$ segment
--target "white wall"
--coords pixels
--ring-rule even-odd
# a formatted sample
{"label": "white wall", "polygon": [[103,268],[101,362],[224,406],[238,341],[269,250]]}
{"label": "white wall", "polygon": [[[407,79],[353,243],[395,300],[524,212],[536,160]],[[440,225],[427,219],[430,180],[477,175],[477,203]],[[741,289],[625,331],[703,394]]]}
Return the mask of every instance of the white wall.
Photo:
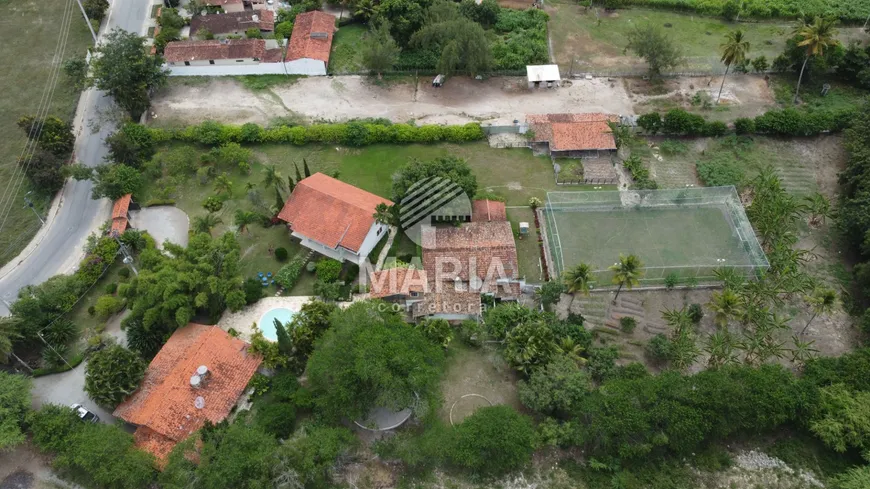
{"label": "white wall", "polygon": [[296,75],[321,76],[326,75],[326,65],[323,61],[307,58],[292,60],[294,61],[285,62],[287,69],[287,74]]}
{"label": "white wall", "polygon": [[261,63],[249,64],[243,63],[218,65],[217,60],[215,65],[207,64],[203,66],[184,66],[183,63],[179,66],[171,66],[165,63],[164,67],[170,70],[169,76],[223,76],[246,75],[281,74],[287,74],[283,63]]}
{"label": "white wall", "polygon": [[[376,246],[380,240],[385,238],[389,233],[389,228],[387,225],[375,222],[370,229],[360,248],[359,256],[363,258],[367,257]],[[378,234],[378,230],[380,230],[380,234]]]}
{"label": "white wall", "polygon": [[[290,234],[300,240],[302,245],[318,253],[340,261],[349,261],[359,265],[365,260],[380,240],[385,238],[389,234],[387,225],[375,223],[371,228],[364,241],[359,253],[355,253],[343,247],[331,248],[323,244],[308,238],[294,231]],[[376,234],[378,227],[382,228],[381,235]]]}
{"label": "white wall", "polygon": [[[190,65],[188,66],[227,66],[252,65],[260,64],[260,61],[256,60],[256,61],[252,58],[242,58],[241,60],[233,59],[222,59],[212,60],[215,62],[210,64],[210,60],[201,60],[189,61]],[[186,67],[185,62],[183,61],[179,61],[169,65],[173,68],[178,67]]]}

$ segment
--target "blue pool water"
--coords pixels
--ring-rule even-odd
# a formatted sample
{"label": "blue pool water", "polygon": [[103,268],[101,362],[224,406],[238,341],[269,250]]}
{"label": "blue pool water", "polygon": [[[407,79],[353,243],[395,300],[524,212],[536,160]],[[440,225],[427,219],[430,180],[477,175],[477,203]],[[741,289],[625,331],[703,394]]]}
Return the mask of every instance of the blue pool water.
{"label": "blue pool water", "polygon": [[288,323],[293,319],[295,312],[285,308],[276,308],[265,313],[260,320],[258,326],[265,338],[273,341],[277,341],[277,335],[274,320],[277,319],[283,323]]}

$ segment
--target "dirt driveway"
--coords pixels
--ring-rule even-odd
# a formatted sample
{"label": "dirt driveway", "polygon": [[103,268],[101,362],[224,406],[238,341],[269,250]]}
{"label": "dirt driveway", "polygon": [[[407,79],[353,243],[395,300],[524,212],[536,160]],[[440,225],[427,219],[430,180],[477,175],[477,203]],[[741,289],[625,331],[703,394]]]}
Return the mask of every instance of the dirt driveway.
{"label": "dirt driveway", "polygon": [[379,117],[394,121],[439,124],[459,124],[475,121],[497,124],[509,124],[531,113],[604,112],[625,115],[634,114],[632,102],[623,84],[602,79],[575,80],[558,89],[528,90],[525,78],[514,77],[474,80],[462,77],[450,78],[443,88],[433,88],[428,78],[376,85],[367,77],[343,76],[302,78],[294,83],[256,92],[250,91],[233,79],[215,79],[203,84],[188,86],[176,82],[153,97],[151,110],[157,123],[175,122],[192,123],[210,119],[231,123],[254,122],[264,124],[279,116],[295,116],[312,121],[322,120],[337,121],[356,118]]}

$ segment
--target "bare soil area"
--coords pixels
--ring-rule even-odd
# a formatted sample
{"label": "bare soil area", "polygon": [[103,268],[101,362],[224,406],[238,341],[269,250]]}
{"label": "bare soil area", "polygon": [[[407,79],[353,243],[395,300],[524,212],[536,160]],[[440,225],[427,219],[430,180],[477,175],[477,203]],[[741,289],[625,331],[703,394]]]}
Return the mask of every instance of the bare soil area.
{"label": "bare soil area", "polygon": [[8,452],[4,452],[0,464],[0,489],[79,489],[80,486],[63,481],[53,474],[50,468],[50,462],[49,458],[40,454],[30,444],[24,444]]}
{"label": "bare soil area", "polygon": [[[659,84],[652,84],[648,81],[634,78],[624,78],[624,83],[634,103],[634,111],[639,114],[656,110],[663,111],[675,108],[680,108],[702,112],[708,119],[729,121],[741,117],[754,117],[760,115],[775,105],[774,95],[768,80],[759,75],[730,74],[726,79],[719,104],[715,104],[722,81],[722,76],[688,77],[669,79]],[[700,106],[691,104],[694,96],[700,92],[706,95],[713,103],[712,109],[704,109]]]}
{"label": "bare soil area", "polygon": [[474,121],[495,124],[511,124],[531,113],[600,112],[633,115],[633,103],[622,84],[601,79],[576,80],[556,89],[528,89],[525,78],[513,77],[477,80],[461,77],[450,78],[442,88],[432,88],[429,78],[385,84],[373,83],[370,78],[358,76],[314,77],[300,79],[295,83],[257,92],[250,91],[233,79],[216,79],[194,86],[174,84],[156,94],[152,101],[151,116],[160,124],[182,123],[187,124],[211,119],[231,123],[268,123],[277,117],[294,116],[311,121],[338,121],[359,118],[386,118],[396,122],[414,121],[420,124],[460,124]]}
{"label": "bare soil area", "polygon": [[452,419],[456,423],[461,422],[464,418],[472,414],[477,408],[492,405],[508,405],[520,411],[524,411],[517,394],[517,374],[505,361],[496,349],[484,347],[475,350],[456,342],[451,346],[452,356],[449,360],[449,367],[442,384],[442,393],[444,402],[440,415],[445,422],[450,422],[450,411],[453,407]]}

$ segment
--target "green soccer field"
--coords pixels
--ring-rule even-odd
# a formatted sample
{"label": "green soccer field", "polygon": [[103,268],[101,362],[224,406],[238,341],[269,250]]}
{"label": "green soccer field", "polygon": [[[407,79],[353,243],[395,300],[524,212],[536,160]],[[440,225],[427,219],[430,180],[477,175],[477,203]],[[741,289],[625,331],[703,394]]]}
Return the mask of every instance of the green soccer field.
{"label": "green soccer field", "polygon": [[712,276],[712,270],[721,267],[740,267],[749,274],[759,262],[751,252],[753,237],[748,245],[738,235],[725,206],[712,206],[669,208],[651,208],[546,210],[548,245],[557,273],[583,262],[602,272],[597,276],[599,284],[609,283],[611,274],[604,270],[616,262],[620,254],[635,254],[643,262],[645,271],[643,284],[652,285],[659,283],[669,274],[674,273],[681,279],[695,278],[702,280]]}

